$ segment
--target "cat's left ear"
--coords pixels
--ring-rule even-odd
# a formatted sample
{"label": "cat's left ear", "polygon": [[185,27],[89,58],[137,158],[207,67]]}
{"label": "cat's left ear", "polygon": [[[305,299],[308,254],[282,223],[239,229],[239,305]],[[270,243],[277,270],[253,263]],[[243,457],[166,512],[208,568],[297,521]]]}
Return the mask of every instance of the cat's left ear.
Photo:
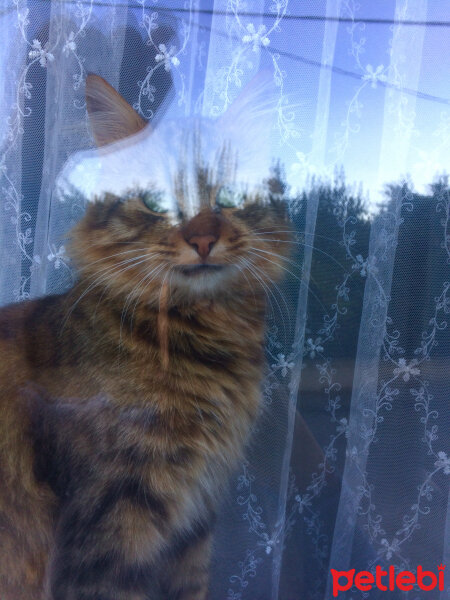
{"label": "cat's left ear", "polygon": [[244,88],[219,119],[220,126],[227,132],[236,132],[241,139],[245,136],[251,139],[253,134],[259,132],[258,138],[262,135],[267,135],[271,128],[275,115],[275,109],[277,101],[273,75],[268,69],[260,72],[255,76],[251,80]]}
{"label": "cat's left ear", "polygon": [[236,169],[235,179],[245,185],[256,186],[268,175],[273,157],[272,156],[271,136],[276,116],[277,95],[273,74],[263,70],[255,76],[242,90],[238,96],[218,119],[217,128],[222,140],[237,152]]}
{"label": "cat's left ear", "polygon": [[85,93],[87,109],[92,130],[97,146],[103,146],[120,140],[137,133],[147,126],[147,123],[110,84],[101,77],[94,74],[89,74],[86,79],[86,89]]}

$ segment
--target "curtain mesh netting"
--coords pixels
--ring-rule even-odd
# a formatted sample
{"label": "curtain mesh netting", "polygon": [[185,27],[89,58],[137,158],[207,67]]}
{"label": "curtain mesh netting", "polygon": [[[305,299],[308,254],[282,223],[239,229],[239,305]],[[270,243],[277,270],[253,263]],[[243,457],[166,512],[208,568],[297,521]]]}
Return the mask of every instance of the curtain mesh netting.
{"label": "curtain mesh netting", "polygon": [[[259,72],[274,88],[269,115],[264,111],[260,128],[270,128],[270,170],[253,173],[287,203],[297,242],[283,282],[269,297],[263,415],[256,425],[245,460],[231,478],[216,524],[210,598],[226,600],[328,600],[333,597],[330,569],[373,571],[377,565],[416,572],[418,564],[435,572],[438,564],[450,564],[449,445],[450,193],[445,169],[450,163],[450,128],[447,13],[439,0],[396,0],[390,3],[346,0],[257,0],[245,3],[238,0],[86,0],[77,1],[3,0],[0,4],[0,182],[0,301],[5,304],[70,289],[76,276],[66,255],[67,233],[85,212],[84,200],[75,192],[61,191],[61,174],[75,165],[80,152],[94,148],[83,95],[87,73],[102,75],[157,130],[173,119],[219,118]],[[424,592],[416,586],[410,592],[390,591],[390,599],[448,598],[448,591]],[[364,593],[354,587],[338,596],[345,599],[386,597],[378,588]]]}

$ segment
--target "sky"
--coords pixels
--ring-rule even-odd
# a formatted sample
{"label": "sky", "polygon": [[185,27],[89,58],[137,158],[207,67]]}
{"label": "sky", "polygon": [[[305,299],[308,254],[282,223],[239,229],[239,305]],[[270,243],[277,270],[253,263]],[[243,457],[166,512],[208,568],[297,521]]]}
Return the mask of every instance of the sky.
{"label": "sky", "polygon": [[[425,192],[435,176],[450,170],[450,27],[398,25],[379,23],[328,22],[290,18],[280,22],[279,29],[267,34],[268,44],[260,49],[259,68],[273,69],[275,54],[277,66],[283,74],[283,94],[293,110],[286,108],[286,114],[292,113],[292,124],[298,135],[278,144],[282,134],[275,132],[273,147],[286,168],[289,182],[293,189],[303,186],[311,175],[331,176],[336,167],[343,167],[349,183],[362,184],[372,212],[383,199],[383,191],[386,184],[409,178],[417,191]],[[364,19],[418,21],[450,21],[450,14],[441,0],[362,0],[358,2],[333,0],[292,1],[287,5],[290,16],[314,15],[332,17],[339,15],[348,19]],[[267,18],[260,21],[269,30],[273,19]],[[242,20],[244,27],[255,20],[252,16]],[[226,25],[217,18],[216,28]],[[221,61],[230,65],[230,56]],[[276,3],[266,2],[266,10]],[[252,10],[257,8],[256,3],[251,3]]]}
{"label": "sky", "polygon": [[[450,27],[360,22],[356,20],[450,21],[447,1],[438,0],[289,0],[285,17],[273,28],[277,13],[281,14],[286,0],[253,0],[241,5],[241,12],[246,10],[254,14],[222,16],[219,11],[227,9],[227,0],[189,0],[202,11],[192,16],[188,38],[184,41],[182,23],[189,15],[175,10],[184,4],[179,0],[145,0],[145,12],[138,6],[134,11],[140,32],[144,37],[143,14],[159,13],[158,24],[169,22],[178,29],[178,39],[174,41],[175,61],[169,61],[168,68],[173,77],[176,93],[166,117],[186,117],[198,111],[207,116],[221,114],[227,102],[223,99],[226,87],[231,103],[258,71],[264,70],[283,84],[268,91],[278,110],[261,116],[261,126],[270,129],[271,153],[283,163],[292,190],[303,189],[313,176],[332,177],[335,169],[344,169],[348,183],[362,186],[372,213],[382,200],[385,185],[409,178],[417,191],[424,192],[436,176],[450,170]],[[91,22],[100,29],[105,26],[102,4],[109,4],[109,0],[95,0]],[[3,68],[0,72],[0,85],[4,90],[10,87]],[[0,47],[0,61],[4,64],[8,43]],[[33,23],[39,31],[39,11],[34,11]],[[83,57],[85,69],[92,70],[90,57]],[[347,20],[339,23],[332,19],[337,16]],[[232,74],[238,74],[240,87]],[[92,0],[83,0],[88,8]],[[243,126],[242,135],[250,135]]]}
{"label": "sky", "polygon": [[[214,108],[220,112],[225,106],[219,95],[224,93],[224,73],[232,74],[235,67],[239,70],[243,88],[259,70],[282,74],[282,88],[274,88],[274,97],[286,103],[275,121],[271,140],[272,154],[284,164],[291,190],[302,189],[313,176],[332,177],[334,170],[343,167],[348,183],[362,186],[371,212],[383,201],[385,185],[408,178],[417,191],[425,193],[435,177],[450,170],[450,27],[380,23],[355,23],[354,19],[418,21],[450,21],[450,14],[441,0],[289,0],[287,7],[287,18],[281,19],[277,28],[272,30],[274,17],[242,16],[222,16],[216,12],[227,7],[226,0],[200,0],[200,9],[215,9],[216,15],[202,14],[195,18],[191,43],[203,52],[202,60],[197,59],[193,68],[191,55],[179,57],[190,60],[190,102],[171,108],[174,115],[191,114],[201,97],[203,113],[209,116]],[[276,0],[253,0],[241,8],[253,13],[277,13]],[[242,43],[261,28],[266,28],[256,49],[253,41]],[[242,92],[230,76],[228,89],[231,100]],[[307,16],[334,18],[339,15],[348,21],[318,20],[301,18]],[[180,6],[178,0],[164,3],[169,8]],[[180,81],[174,68],[174,84],[179,87]]]}

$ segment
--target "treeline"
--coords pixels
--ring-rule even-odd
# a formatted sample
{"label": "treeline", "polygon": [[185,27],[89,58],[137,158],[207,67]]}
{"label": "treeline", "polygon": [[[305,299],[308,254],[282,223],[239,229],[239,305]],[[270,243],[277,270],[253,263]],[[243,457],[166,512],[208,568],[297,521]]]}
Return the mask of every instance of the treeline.
{"label": "treeline", "polygon": [[[313,246],[308,302],[308,315],[306,336],[319,345],[333,328],[331,320],[338,316],[335,332],[326,342],[326,356],[355,357],[366,278],[365,262],[369,253],[369,241],[372,224],[390,211],[402,220],[399,228],[394,267],[391,308],[398,317],[400,327],[415,329],[411,324],[424,321],[431,310],[430,289],[438,291],[441,274],[433,266],[441,255],[443,266],[450,241],[444,244],[443,220],[449,205],[450,190],[448,176],[442,176],[429,186],[429,194],[418,194],[408,182],[386,185],[384,201],[377,213],[370,212],[362,188],[348,185],[343,171],[337,171],[333,180],[312,179],[307,189],[296,195],[291,194],[282,165],[278,162],[272,169],[271,177],[266,182],[271,195],[276,198],[282,197],[289,203],[298,239],[292,259],[289,269],[300,278],[305,246]],[[313,201],[318,203],[313,238],[305,235],[307,207]],[[295,303],[295,277],[287,276],[288,283],[285,287],[288,301]],[[405,350],[412,349],[417,340],[415,334],[406,343]]]}

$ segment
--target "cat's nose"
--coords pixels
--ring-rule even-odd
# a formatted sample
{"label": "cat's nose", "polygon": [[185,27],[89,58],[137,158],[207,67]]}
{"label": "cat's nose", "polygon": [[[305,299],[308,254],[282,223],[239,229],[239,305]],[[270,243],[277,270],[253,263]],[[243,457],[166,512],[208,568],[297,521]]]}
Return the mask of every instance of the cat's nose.
{"label": "cat's nose", "polygon": [[217,237],[210,235],[195,235],[186,240],[189,245],[193,247],[202,259],[206,259],[210,253],[214,245],[217,241]]}

